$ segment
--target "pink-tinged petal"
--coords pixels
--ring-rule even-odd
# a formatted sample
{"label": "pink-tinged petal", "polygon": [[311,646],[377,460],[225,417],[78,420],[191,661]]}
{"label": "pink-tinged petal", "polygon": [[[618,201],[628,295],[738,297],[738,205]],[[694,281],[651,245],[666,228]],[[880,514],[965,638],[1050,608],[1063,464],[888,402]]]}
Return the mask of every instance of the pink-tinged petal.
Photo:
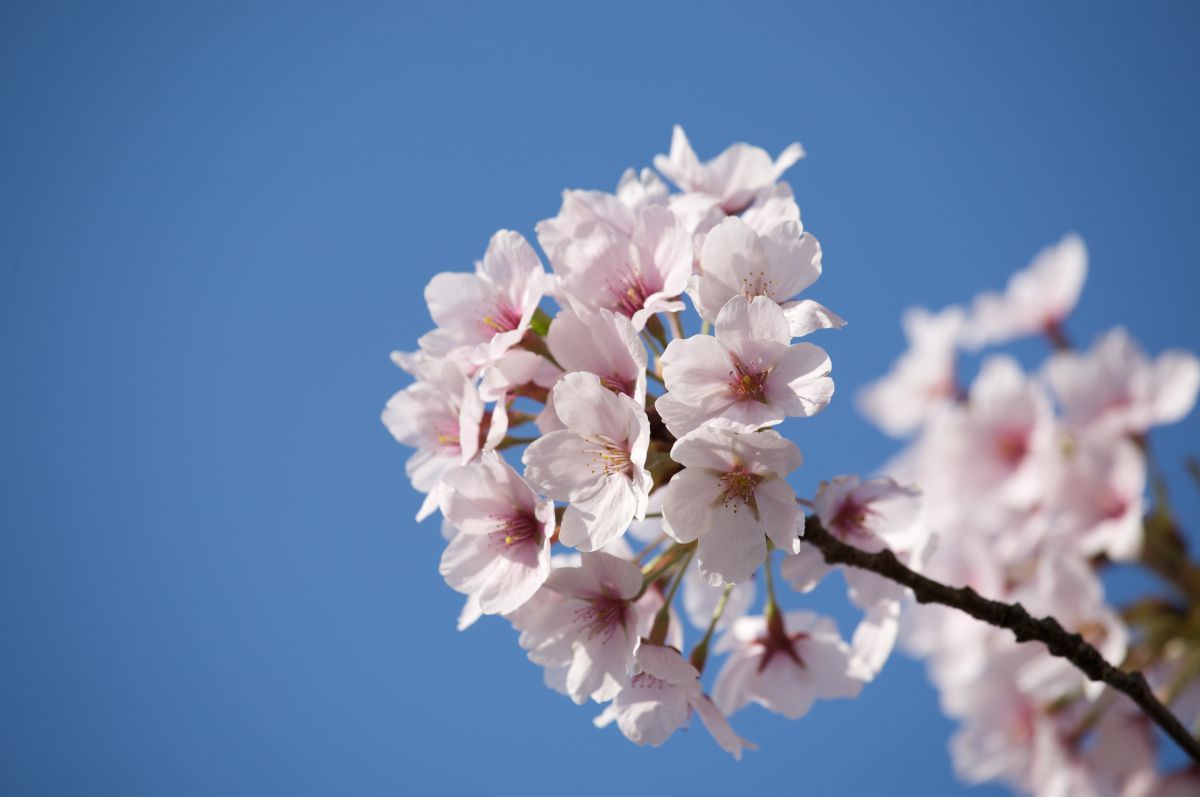
{"label": "pink-tinged petal", "polygon": [[785,348],[790,342],[791,335],[787,319],[779,305],[765,296],[756,296],[750,301],[740,294],[731,298],[719,312],[715,324],[717,341],[736,354],[744,361],[751,359],[759,351],[783,351],[762,344],[769,342]]}
{"label": "pink-tinged petal", "polygon": [[798,592],[805,593],[810,591],[833,569],[826,563],[823,555],[818,548],[810,544],[802,544],[798,553],[785,558],[780,565],[780,574]]}
{"label": "pink-tinged petal", "polygon": [[521,458],[526,467],[525,477],[530,484],[541,493],[557,500],[569,500],[574,496],[589,494],[599,489],[599,483],[590,469],[593,456],[582,438],[572,430],[563,430],[547,433],[529,445]]}
{"label": "pink-tinged petal", "polygon": [[714,336],[697,335],[675,340],[668,345],[661,358],[664,378],[668,391],[685,393],[692,401],[713,393],[723,393],[733,365],[728,351]]}
{"label": "pink-tinged petal", "polygon": [[791,337],[795,338],[804,336],[821,329],[842,329],[847,322],[831,310],[814,301],[806,299],[793,302],[788,302],[783,305],[784,312],[788,322]]}
{"label": "pink-tinged petal", "polygon": [[456,630],[463,631],[473,625],[483,614],[478,601],[474,596],[468,596],[465,601],[456,623]]}
{"label": "pink-tinged petal", "polygon": [[722,490],[719,480],[710,472],[697,468],[688,468],[672,477],[671,489],[663,501],[663,515],[672,536],[677,542],[686,543],[691,542],[709,533],[715,518],[714,507],[720,500]]}
{"label": "pink-tinged petal", "polygon": [[701,251],[700,260],[702,272],[697,291],[697,310],[706,320],[715,321],[718,313],[730,298],[737,295],[755,295],[769,268],[768,259],[759,235],[741,219],[730,217],[720,223],[708,233]]}
{"label": "pink-tinged petal", "polygon": [[768,478],[756,487],[754,496],[762,528],[777,548],[789,554],[796,554],[800,549],[800,534],[803,515],[796,502],[795,492],[783,478]]}
{"label": "pink-tinged petal", "polygon": [[[689,567],[685,575],[683,585],[683,602],[684,610],[691,624],[702,631],[707,629],[711,621],[714,611],[724,592],[724,588],[713,587],[704,580],[697,567]],[[729,595],[717,627],[717,631],[722,631],[747,613],[754,602],[757,592],[754,579],[737,584]]]}
{"label": "pink-tinged petal", "polygon": [[687,230],[667,207],[651,205],[639,211],[632,236],[634,263],[642,275],[655,274],[656,290],[667,298],[673,298],[683,293],[692,270],[693,255],[691,237]]}
{"label": "pink-tinged petal", "polygon": [[671,454],[672,459],[688,468],[702,468],[722,472],[728,471],[735,465],[741,452],[737,446],[737,437],[731,433],[711,425],[704,425],[679,438],[672,447]]}
{"label": "pink-tinged petal", "polygon": [[679,651],[671,647],[643,642],[637,650],[636,657],[644,672],[649,674],[668,684],[677,685],[693,683],[699,679],[699,672],[689,663],[684,661]]}
{"label": "pink-tinged petal", "polygon": [[727,716],[747,706],[752,701],[747,687],[756,676],[760,659],[745,646],[738,643],[731,633],[726,633],[721,639],[723,647],[732,651],[719,672],[713,688],[713,699],[718,708]]}
{"label": "pink-tinged petal", "polygon": [[668,156],[656,155],[653,160],[655,168],[670,180],[684,190],[703,179],[701,164],[681,126],[675,124]]}
{"label": "pink-tinged petal", "polygon": [[816,698],[815,682],[819,677],[800,667],[790,658],[785,655],[775,654],[757,676],[757,683],[752,686],[752,699],[771,711],[793,720],[802,717],[808,713]]}
{"label": "pink-tinged petal", "polygon": [[834,382],[828,375],[831,369],[830,359],[824,350],[811,344],[799,343],[790,347],[771,374],[767,382],[769,400],[776,402],[790,415],[809,417],[816,414],[828,406],[834,392]]}
{"label": "pink-tinged petal", "polygon": [[768,259],[768,277],[758,292],[780,303],[796,295],[816,282],[822,272],[822,251],[818,240],[810,233],[804,233],[799,221],[779,224],[763,236],[763,247]]}
{"label": "pink-tinged petal", "polygon": [[[603,547],[624,534],[639,509],[637,490],[625,475],[618,474],[600,479],[593,475],[600,483],[599,488],[584,498],[573,498],[564,515],[559,534],[559,541],[563,544],[584,551],[594,551]],[[644,504],[641,511],[644,516]]]}
{"label": "pink-tinged petal", "polygon": [[1158,356],[1152,365],[1153,403],[1153,425],[1162,425],[1177,422],[1190,413],[1195,404],[1200,384],[1200,362],[1195,355],[1185,351],[1167,351]]}
{"label": "pink-tinged petal", "polygon": [[604,387],[595,374],[584,372],[566,374],[556,385],[553,390],[555,410],[559,418],[568,428],[580,435],[604,434],[619,442],[623,439],[628,429],[629,415],[625,405],[618,397]]}
{"label": "pink-tinged petal", "polygon": [[694,695],[690,702],[703,723],[720,747],[734,756],[735,760],[740,761],[743,749],[758,749],[755,745],[742,738],[736,734],[725,716],[707,696],[702,694]]}
{"label": "pink-tinged petal", "polygon": [[851,643],[851,658],[849,672],[852,678],[865,682],[873,680],[882,669],[895,646],[899,628],[899,603],[881,603],[871,608],[862,619],[854,632]]}
{"label": "pink-tinged petal", "polygon": [[432,318],[439,327],[456,327],[462,324],[465,318],[480,319],[486,314],[491,302],[491,292],[488,285],[474,274],[467,273],[443,272],[434,276],[425,288],[424,296]]}
{"label": "pink-tinged petal", "polygon": [[727,583],[739,583],[749,579],[765,559],[767,551],[763,528],[749,508],[736,500],[712,508],[713,516],[709,532],[699,539],[697,557],[701,572],[710,585],[717,586]]}
{"label": "pink-tinged petal", "polygon": [[630,599],[641,590],[643,578],[640,569],[630,561],[602,552],[586,553],[582,558],[582,566],[609,595],[624,599]]}
{"label": "pink-tinged petal", "polygon": [[567,371],[586,371],[597,374],[605,388],[630,395],[638,403],[644,402],[647,359],[646,351],[629,319],[621,315],[603,309],[595,313],[587,312],[562,311],[555,318],[546,337],[547,344],[558,363]]}

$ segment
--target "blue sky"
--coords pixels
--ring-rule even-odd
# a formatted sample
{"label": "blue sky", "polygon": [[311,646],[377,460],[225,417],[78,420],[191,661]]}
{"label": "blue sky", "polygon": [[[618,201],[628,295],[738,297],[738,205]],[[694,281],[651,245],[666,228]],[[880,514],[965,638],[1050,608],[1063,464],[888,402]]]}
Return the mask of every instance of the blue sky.
{"label": "blue sky", "polygon": [[[823,241],[826,272],[813,294],[851,322],[820,341],[831,353],[839,392],[826,414],[786,426],[807,457],[795,483],[802,491],[837,473],[872,470],[895,448],[856,415],[851,397],[900,351],[898,314],[912,303],[938,307],[998,286],[1041,247],[1075,229],[1089,242],[1093,270],[1071,333],[1082,342],[1121,321],[1151,350],[1200,346],[1195,228],[1200,209],[1199,6],[1101,3],[727,4],[5,3],[0,21],[0,345],[6,377],[1,383],[0,536],[0,789],[9,794],[256,795],[444,793],[609,794],[614,788],[959,793],[944,747],[950,731],[918,664],[898,656],[858,701],[824,704],[796,723],[750,708],[734,724],[763,748],[735,765],[696,727],[654,752],[590,727],[591,711],[546,690],[502,621],[454,631],[460,600],[437,576],[438,528],[411,522],[419,501],[402,476],[405,456],[377,420],[385,399],[406,381],[386,358],[429,327],[420,289],[436,271],[469,269],[497,227],[524,231],[555,212],[563,187],[612,188],[625,166],[646,166],[681,122],[705,158],[738,139],[776,150],[800,139],[810,156],[790,173],[807,226]],[[1195,536],[1200,504],[1179,463],[1200,448],[1195,416],[1153,438]],[[849,618],[836,588],[824,588],[805,604]],[[1119,575],[1112,588],[1126,595],[1148,582]],[[1044,354],[1039,342],[1017,349],[1028,363]]]}

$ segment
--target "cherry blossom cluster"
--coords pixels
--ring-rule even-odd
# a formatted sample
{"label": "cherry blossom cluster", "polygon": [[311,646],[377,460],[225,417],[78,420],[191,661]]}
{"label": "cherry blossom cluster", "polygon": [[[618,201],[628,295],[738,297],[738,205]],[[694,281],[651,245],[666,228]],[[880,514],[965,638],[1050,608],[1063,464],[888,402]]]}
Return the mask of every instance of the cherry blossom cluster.
{"label": "cherry blossom cluster", "polygon": [[[1200,364],[1190,352],[1168,351],[1151,358],[1119,327],[1102,334],[1086,351],[1072,348],[1063,325],[1078,301],[1087,271],[1087,254],[1082,240],[1070,235],[1012,276],[1004,292],[979,295],[969,307],[908,311],[903,320],[908,346],[887,375],[858,395],[861,410],[887,433],[912,439],[885,470],[893,479],[920,485],[919,525],[934,531],[936,542],[925,548],[908,540],[883,540],[913,558],[926,575],[948,584],[967,585],[988,598],[1021,604],[1036,616],[1050,616],[1094,645],[1109,662],[1150,673],[1152,685],[1187,726],[1200,727],[1200,644],[1186,624],[1200,603],[1193,565],[1186,562],[1161,481],[1155,487],[1155,506],[1147,503],[1151,466],[1148,432],[1179,420],[1193,408],[1200,385]],[[1010,633],[944,607],[911,605],[902,611],[903,643],[924,660],[945,712],[961,724],[950,745],[958,774],[972,783],[997,779],[1032,794],[1155,797],[1200,793],[1200,775],[1195,769],[1160,776],[1153,728],[1132,703],[1036,645],[1018,644]],[[1101,573],[1112,563],[1140,563],[1166,577],[1170,595],[1119,610],[1106,601]],[[960,381],[964,356],[1030,336],[1042,336],[1050,345],[1048,358],[1030,374],[1009,354],[987,351],[969,385]],[[820,562],[804,567],[800,556],[788,562],[811,582]]]}
{"label": "cherry blossom cluster", "polygon": [[[558,214],[535,225],[549,271],[528,239],[512,231],[496,232],[473,272],[437,274],[424,291],[435,328],[419,339],[419,350],[392,357],[415,380],[388,401],[382,420],[397,441],[416,449],[406,464],[412,486],[426,496],[417,519],[441,510],[446,547],[439,568],[448,585],[466,596],[460,628],[489,613],[508,619],[529,659],[544,668],[545,683],[578,703],[599,703],[596,726],[614,725],[635,743],[659,746],[696,713],[720,746],[738,758],[748,743],[732,730],[728,716],[753,702],[793,719],[804,715],[816,699],[852,698],[874,677],[896,638],[901,593],[870,577],[854,583],[865,618],[849,643],[832,620],[807,611],[783,611],[776,598],[770,560],[779,551],[785,575],[800,582],[817,574],[800,543],[805,513],[786,477],[803,463],[800,449],[773,429],[788,417],[812,417],[828,405],[834,392],[829,355],[804,337],[846,323],[823,305],[801,296],[822,274],[821,245],[803,226],[791,187],[780,177],[805,154],[795,143],[774,159],[758,147],[739,143],[702,163],[678,126],[667,154],[654,158],[656,170],[626,171],[614,191],[566,190]],[[928,541],[917,526],[918,494],[892,480],[834,480],[815,500],[822,518],[862,543],[921,549]],[[704,669],[720,657],[722,662],[710,688],[701,683]],[[763,589],[761,614],[751,613]]]}

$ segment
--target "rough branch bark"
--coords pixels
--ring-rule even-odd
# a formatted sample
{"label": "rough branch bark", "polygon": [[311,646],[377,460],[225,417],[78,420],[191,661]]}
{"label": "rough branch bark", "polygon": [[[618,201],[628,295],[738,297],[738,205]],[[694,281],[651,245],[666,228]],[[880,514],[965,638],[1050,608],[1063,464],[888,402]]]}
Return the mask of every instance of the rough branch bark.
{"label": "rough branch bark", "polygon": [[1069,633],[1052,617],[1036,619],[1020,603],[1010,604],[984,598],[970,587],[951,587],[926,577],[908,568],[889,550],[871,553],[844,543],[829,533],[814,515],[806,519],[804,539],[821,551],[827,563],[847,565],[871,571],[911,589],[918,602],[939,604],[960,610],[983,622],[1012,631],[1019,642],[1035,640],[1042,642],[1053,655],[1067,659],[1092,680],[1106,683],[1129,697],[1177,744],[1196,762],[1200,764],[1200,743],[1154,694],[1140,671],[1122,671],[1106,661],[1098,651],[1078,634]]}

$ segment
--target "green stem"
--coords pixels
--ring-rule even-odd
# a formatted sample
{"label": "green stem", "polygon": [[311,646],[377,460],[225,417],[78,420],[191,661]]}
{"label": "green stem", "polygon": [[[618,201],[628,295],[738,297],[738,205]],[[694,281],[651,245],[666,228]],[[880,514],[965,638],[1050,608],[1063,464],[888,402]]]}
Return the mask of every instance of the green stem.
{"label": "green stem", "polygon": [[724,612],[730,595],[735,586],[734,584],[727,584],[715,608],[709,625],[703,638],[693,649],[690,658],[691,663],[699,672],[703,672],[707,657],[709,643]]}

